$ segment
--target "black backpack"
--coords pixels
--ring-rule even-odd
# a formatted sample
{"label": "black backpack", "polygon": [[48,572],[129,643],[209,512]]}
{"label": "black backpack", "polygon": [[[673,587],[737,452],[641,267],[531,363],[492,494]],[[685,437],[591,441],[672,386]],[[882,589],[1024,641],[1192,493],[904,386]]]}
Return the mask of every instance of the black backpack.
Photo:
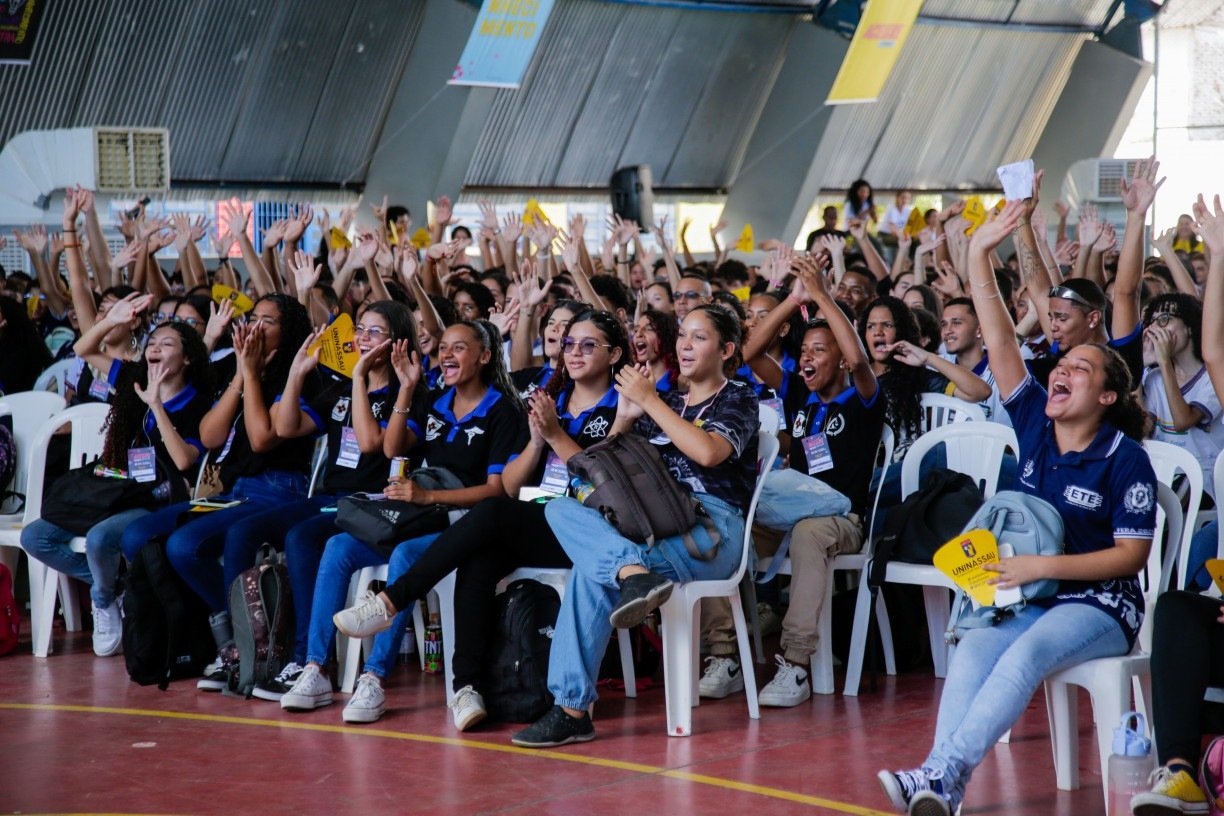
{"label": "black backpack", "polygon": [[548,664],[553,632],[561,604],[560,597],[554,588],[530,578],[512,582],[498,598],[499,625],[491,651],[492,659],[487,667],[483,695],[486,709],[491,720],[516,723],[532,723],[551,708],[554,700],[547,687]]}
{"label": "black backpack", "polygon": [[235,579],[229,590],[229,602],[234,639],[239,653],[239,664],[230,674],[227,692],[250,698],[256,686],[268,682],[277,676],[293,655],[295,632],[293,603],[284,555],[265,543],[256,554],[256,564]]}
{"label": "black backpack", "polygon": [[966,474],[944,468],[932,468],[922,486],[889,512],[880,536],[874,546],[868,580],[870,587],[876,591],[883,584],[887,565],[891,561],[930,565],[936,550],[963,530],[964,526],[984,502],[982,493],[976,482]]}
{"label": "black backpack", "polygon": [[141,685],[156,685],[164,691],[171,680],[198,676],[202,670],[216,655],[216,645],[208,622],[209,608],[183,581],[166,558],[164,538],[156,538],[146,543],[130,563],[125,582],[122,635],[124,656],[127,670],[132,680]]}

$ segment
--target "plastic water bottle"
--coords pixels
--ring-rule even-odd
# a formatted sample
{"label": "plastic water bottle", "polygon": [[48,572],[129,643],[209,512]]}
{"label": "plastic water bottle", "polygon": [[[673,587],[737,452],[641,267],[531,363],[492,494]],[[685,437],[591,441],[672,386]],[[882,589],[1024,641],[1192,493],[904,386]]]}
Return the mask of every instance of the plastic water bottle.
{"label": "plastic water bottle", "polygon": [[[1119,727],[1115,729],[1111,756],[1108,761],[1109,807],[1107,816],[1127,816],[1131,813],[1130,802],[1132,797],[1149,789],[1149,778],[1156,765],[1151,752],[1151,741],[1146,735],[1146,724],[1143,715],[1132,711],[1124,715]],[[1135,727],[1130,727],[1133,720]]]}

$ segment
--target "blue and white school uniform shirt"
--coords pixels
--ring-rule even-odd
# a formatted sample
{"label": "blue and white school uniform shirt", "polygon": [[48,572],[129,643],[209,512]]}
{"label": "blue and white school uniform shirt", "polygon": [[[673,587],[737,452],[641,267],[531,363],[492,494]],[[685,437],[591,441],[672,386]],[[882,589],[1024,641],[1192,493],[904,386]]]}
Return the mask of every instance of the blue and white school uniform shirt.
{"label": "blue and white school uniform shirt", "polygon": [[495,388],[490,386],[477,406],[464,416],[456,417],[453,411],[455,392],[453,387],[416,407],[407,424],[418,440],[413,455],[423,457],[429,466],[445,468],[452,473],[467,487],[485,484],[489,475],[501,475],[506,464],[523,449],[528,439],[526,414]]}
{"label": "blue and white school uniform shirt", "polygon": [[[1115,545],[1115,538],[1153,539],[1156,516],[1156,478],[1148,456],[1141,445],[1105,422],[1086,450],[1059,453],[1052,423],[1045,415],[1047,393],[1030,375],[1004,402],[1017,433],[1019,448],[1019,490],[1049,501],[1059,512],[1064,522],[1066,554],[1081,554],[1105,550]],[[1100,581],[1061,581],[1056,596],[1032,602],[1045,607],[1077,602],[1095,606],[1115,618],[1132,647],[1144,615],[1144,600],[1136,575]]]}

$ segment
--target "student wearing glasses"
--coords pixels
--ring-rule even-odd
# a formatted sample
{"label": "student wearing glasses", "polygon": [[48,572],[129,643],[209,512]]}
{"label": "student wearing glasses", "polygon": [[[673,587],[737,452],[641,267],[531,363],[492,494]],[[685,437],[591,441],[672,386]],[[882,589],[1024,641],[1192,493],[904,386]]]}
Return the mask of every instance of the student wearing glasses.
{"label": "student wearing glasses", "polygon": [[545,519],[545,504],[516,500],[522,487],[540,485],[545,492],[563,493],[567,482],[566,462],[575,453],[605,439],[615,421],[618,399],[613,385],[615,373],[630,360],[627,336],[622,323],[609,312],[586,310],[570,321],[562,341],[564,366],[545,390],[535,392],[528,401],[530,441],[501,473],[506,494],[484,500],[440,536],[407,571],[377,596],[367,591],[354,606],[334,616],[338,629],[350,637],[368,637],[378,632],[395,642],[396,630],[386,634],[399,610],[408,609],[453,569],[458,569],[454,598],[455,630],[452,715],[456,729],[464,732],[486,718],[486,709],[481,692],[491,640],[496,585],[508,574],[523,566],[567,568],[572,564]]}
{"label": "student wearing glasses", "polygon": [[709,281],[703,276],[691,273],[684,274],[673,291],[674,305],[674,311],[677,322],[681,322],[690,311],[698,306],[710,303],[712,299],[712,290]]}

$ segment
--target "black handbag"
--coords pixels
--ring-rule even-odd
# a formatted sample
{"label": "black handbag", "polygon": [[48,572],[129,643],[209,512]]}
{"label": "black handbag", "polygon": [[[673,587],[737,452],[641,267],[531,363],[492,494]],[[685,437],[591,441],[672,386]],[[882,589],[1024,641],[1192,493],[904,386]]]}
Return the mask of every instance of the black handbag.
{"label": "black handbag", "polygon": [[156,465],[156,478],[148,482],[139,482],[133,478],[119,478],[101,475],[94,470],[99,466],[97,462],[70,470],[54,481],[46,491],[39,517],[75,535],[84,535],[96,524],[120,512],[132,509],[154,509],[170,502],[184,500],[188,494],[185,480],[159,456]]}
{"label": "black handbag", "polygon": [[[340,529],[388,558],[398,544],[423,535],[442,531],[448,526],[451,507],[446,505],[419,505],[403,501],[371,497],[367,494],[356,494],[338,499],[335,523]],[[460,489],[465,486],[456,476],[442,468],[421,468],[411,473],[408,478],[428,490]]]}

